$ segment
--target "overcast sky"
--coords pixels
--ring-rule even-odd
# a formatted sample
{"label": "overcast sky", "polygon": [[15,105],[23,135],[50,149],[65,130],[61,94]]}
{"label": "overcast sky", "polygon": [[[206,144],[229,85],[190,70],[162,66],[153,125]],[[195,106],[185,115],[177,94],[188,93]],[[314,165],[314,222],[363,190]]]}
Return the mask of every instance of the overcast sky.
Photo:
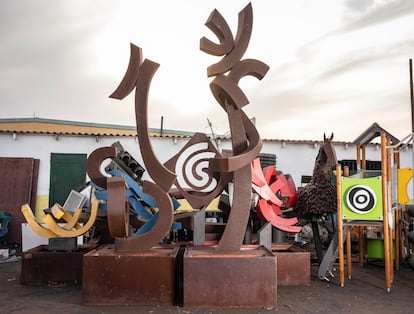
{"label": "overcast sky", "polygon": [[[250,2],[246,1],[178,0],[174,1],[44,0],[1,0],[0,5],[0,90],[1,118],[27,118],[32,117],[127,125],[135,125],[133,93],[122,101],[107,98],[118,85],[124,75],[129,59],[129,43],[142,47],[144,58],[157,62],[160,66],[153,79],[149,96],[149,127],[160,128],[164,116],[164,128],[210,133],[207,118],[211,121],[215,134],[225,134],[229,130],[227,115],[216,102],[209,89],[211,78],[207,77],[206,68],[221,59],[199,50],[199,39],[204,36],[215,42],[217,38],[204,24],[213,9],[218,9],[236,35],[238,13]],[[257,127],[263,139],[321,140],[324,133],[334,132],[336,140],[352,141],[375,122],[400,139],[411,133],[411,119],[409,59],[414,57],[414,0],[252,0],[253,14],[253,28],[250,43],[244,58],[252,58],[265,62],[271,69],[261,81],[251,77],[242,78],[239,84],[251,103],[243,108],[250,118],[255,117]]]}

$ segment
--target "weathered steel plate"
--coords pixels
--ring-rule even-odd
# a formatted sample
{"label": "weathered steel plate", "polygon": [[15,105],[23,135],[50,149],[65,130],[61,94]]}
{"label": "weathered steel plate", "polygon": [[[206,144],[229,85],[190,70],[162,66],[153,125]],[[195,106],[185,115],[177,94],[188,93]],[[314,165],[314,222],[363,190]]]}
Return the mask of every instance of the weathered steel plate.
{"label": "weathered steel plate", "polygon": [[273,254],[277,257],[278,263],[278,286],[285,286],[306,285],[310,284],[311,278],[311,273],[310,269],[311,259],[310,252],[299,250],[290,243],[280,243],[272,245],[272,250]]}
{"label": "weathered steel plate", "polygon": [[277,274],[278,278],[278,286],[285,286],[306,285],[310,284],[311,279],[310,274],[310,252],[291,252],[287,251],[285,252],[274,252],[275,257],[276,256],[278,264],[278,270]]}
{"label": "weathered steel plate", "polygon": [[156,247],[144,252],[136,253],[115,253],[114,244],[108,244],[100,247],[84,256],[83,269],[82,300],[82,304],[87,305],[174,305],[176,281],[176,257],[180,247]]}
{"label": "weathered steel plate", "polygon": [[47,245],[40,245],[22,253],[21,274],[21,284],[26,285],[48,285],[71,284],[81,284],[82,280],[83,255],[97,247],[95,246],[90,246],[80,245],[76,251],[53,251],[49,250]]}
{"label": "weathered steel plate", "polygon": [[248,246],[242,246],[240,253],[230,254],[217,254],[213,247],[207,247],[187,248],[184,254],[183,303],[183,307],[202,307],[206,308],[217,307],[246,308],[267,308],[277,306],[277,261],[273,253],[263,247],[250,245]]}

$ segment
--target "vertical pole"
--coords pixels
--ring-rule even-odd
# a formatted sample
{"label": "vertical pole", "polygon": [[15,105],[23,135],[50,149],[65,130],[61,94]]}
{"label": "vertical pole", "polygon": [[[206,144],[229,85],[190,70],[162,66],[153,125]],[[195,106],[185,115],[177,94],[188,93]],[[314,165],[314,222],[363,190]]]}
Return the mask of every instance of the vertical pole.
{"label": "vertical pole", "polygon": [[164,118],[165,117],[161,116],[161,120],[160,133],[160,137],[163,137],[163,124]]}
{"label": "vertical pole", "polygon": [[360,156],[361,150],[361,146],[362,145],[358,144],[356,146],[356,162],[357,172],[358,174],[361,170],[361,160]]}
{"label": "vertical pole", "polygon": [[338,246],[339,268],[339,279],[341,287],[345,286],[344,285],[344,252],[343,229],[343,225],[342,202],[342,174],[341,165],[336,165],[336,176],[337,198],[337,206],[338,240]]}
{"label": "vertical pole", "polygon": [[[401,204],[398,204],[398,188],[397,190],[397,209],[395,212],[395,266],[397,270],[399,269],[401,252],[402,252],[401,247],[402,230],[401,225],[401,210],[402,212]],[[394,154],[393,152],[394,160],[394,165],[397,170],[397,172],[400,167],[400,156],[398,150],[398,149],[393,148]],[[397,182],[393,183],[398,186],[398,178],[396,178]]]}
{"label": "vertical pole", "polygon": [[[410,91],[411,111],[411,127],[412,137],[414,134],[414,96],[413,83],[412,64],[412,59],[409,59],[409,65],[410,85]],[[411,148],[412,150],[412,168],[414,171],[414,141]],[[412,198],[414,198],[414,183],[412,186],[413,191],[412,192]]]}
{"label": "vertical pole", "polygon": [[[359,241],[358,239],[359,247],[359,258],[360,264],[362,267],[363,261],[363,240],[362,236],[363,232],[363,226],[359,227]],[[357,152],[356,150],[357,155],[356,157],[357,169],[357,173],[360,173],[361,171],[361,146],[362,145],[358,144],[356,146]]]}
{"label": "vertical pole", "polygon": [[365,227],[361,226],[359,226],[358,229],[358,235],[359,255],[359,260],[360,266],[363,266],[364,254],[364,246],[363,244],[365,240],[364,237],[364,231]]}
{"label": "vertical pole", "polygon": [[[352,261],[351,242],[351,231],[350,229],[347,233],[346,240],[346,255],[347,269],[348,279],[351,279],[352,277]],[[343,170],[343,176],[345,177],[349,177],[349,167],[344,167]]]}
{"label": "vertical pole", "polygon": [[[388,202],[387,211],[390,215],[391,214],[389,218],[387,228],[389,229],[390,257],[389,255],[390,271],[390,279],[392,283],[394,276],[394,269],[393,246],[393,232],[394,228],[392,227],[394,224],[392,216],[392,204],[393,196],[392,181],[391,154],[391,150],[392,149],[388,148],[386,149],[387,159],[387,176],[388,198]],[[387,147],[391,146],[391,142],[389,138],[387,138]]]}
{"label": "vertical pole", "polygon": [[383,233],[384,237],[383,241],[384,245],[384,253],[385,271],[385,275],[386,291],[390,293],[391,285],[390,258],[389,260],[390,249],[388,221],[388,200],[387,165],[386,140],[386,136],[383,131],[381,134],[381,158],[382,180],[382,189],[383,211]]}
{"label": "vertical pole", "polygon": [[413,84],[412,67],[412,59],[409,59],[410,84],[410,91],[411,109],[411,119],[412,133],[414,133],[414,97]]}
{"label": "vertical pole", "polygon": [[363,178],[366,178],[367,177],[366,170],[367,170],[366,167],[366,144],[362,144],[362,166],[361,164],[363,174]]}

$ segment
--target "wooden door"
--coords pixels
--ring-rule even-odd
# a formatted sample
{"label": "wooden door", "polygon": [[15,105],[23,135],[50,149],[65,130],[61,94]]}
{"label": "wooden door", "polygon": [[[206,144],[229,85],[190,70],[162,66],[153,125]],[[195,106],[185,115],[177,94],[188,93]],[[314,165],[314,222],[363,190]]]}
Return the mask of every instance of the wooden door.
{"label": "wooden door", "polygon": [[63,205],[71,190],[75,188],[75,190],[85,184],[86,176],[86,164],[87,154],[72,154],[52,153],[51,156],[50,181],[49,202],[49,207],[53,206],[56,203]]}

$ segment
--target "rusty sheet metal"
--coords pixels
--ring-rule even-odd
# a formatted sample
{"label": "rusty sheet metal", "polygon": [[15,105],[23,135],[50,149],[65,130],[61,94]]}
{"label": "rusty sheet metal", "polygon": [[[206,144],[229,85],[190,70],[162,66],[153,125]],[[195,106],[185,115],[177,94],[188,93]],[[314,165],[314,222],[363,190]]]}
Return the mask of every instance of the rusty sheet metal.
{"label": "rusty sheet metal", "polygon": [[176,258],[179,251],[179,247],[155,247],[143,253],[125,254],[116,253],[113,245],[104,245],[84,256],[83,269],[82,300],[82,304],[89,305],[173,305],[175,299],[176,277]]}
{"label": "rusty sheet metal", "polygon": [[220,42],[221,43],[217,44],[204,37],[200,39],[200,49],[203,51],[212,55],[219,56],[229,53],[233,47],[233,37],[230,29],[228,25],[223,17],[217,10],[213,10],[210,15],[205,24],[212,32],[216,35]]}
{"label": "rusty sheet metal", "polygon": [[143,191],[153,197],[157,201],[158,209],[158,213],[157,221],[153,227],[147,232],[138,236],[132,236],[124,238],[116,237],[115,240],[115,248],[116,252],[138,252],[148,250],[158,243],[169,233],[173,220],[173,206],[172,201],[168,194],[157,185],[149,181],[143,181]]}
{"label": "rusty sheet metal", "polygon": [[107,176],[103,175],[101,171],[100,172],[100,167],[103,161],[108,158],[116,158],[116,148],[110,146],[108,147],[102,147],[95,150],[88,156],[87,163],[87,172],[92,182],[101,187],[106,189],[107,185]]}
{"label": "rusty sheet metal", "polygon": [[125,195],[125,179],[122,177],[114,177],[110,178],[107,178],[107,186],[108,194],[107,209],[108,227],[110,232],[113,237],[127,237],[129,233],[129,208],[127,203],[127,199]]}
{"label": "rusty sheet metal", "polygon": [[68,284],[82,284],[83,255],[96,248],[96,245],[90,246],[84,245],[80,245],[76,251],[50,251],[47,245],[42,245],[23,252],[22,251],[21,274],[21,284],[26,285],[45,285]]}
{"label": "rusty sheet metal", "polygon": [[[231,32],[227,30],[221,34],[216,31],[215,33],[223,47],[222,51],[229,50],[224,47],[231,47],[231,44],[227,43],[229,41],[233,42],[233,47],[225,56],[222,60],[208,67],[207,72],[208,77],[214,76],[221,73],[224,73],[231,69],[241,58],[244,54],[248,46],[252,30],[253,17],[252,7],[250,3],[239,13],[238,20],[238,27],[237,34],[233,40]],[[206,24],[212,31],[215,28],[219,29],[221,25],[227,25],[224,19],[209,19]],[[201,46],[200,49],[206,52],[210,53],[205,45],[206,41],[200,41]],[[227,36],[227,38],[220,39],[222,36]]]}
{"label": "rusty sheet metal", "polygon": [[8,232],[5,239],[10,243],[22,244],[22,236],[21,227],[22,223],[25,223],[25,219],[21,212],[21,206],[26,203],[30,205],[31,208],[35,208],[39,168],[39,159],[27,158],[16,158],[0,157],[0,168],[2,176],[0,187],[0,211],[2,211],[10,213],[12,218],[8,226]]}
{"label": "rusty sheet metal", "polygon": [[277,261],[274,255],[269,251],[262,247],[254,246],[243,246],[238,254],[220,254],[214,253],[214,248],[186,248],[184,255],[184,279],[183,277],[184,298],[183,307],[202,307],[206,308],[225,307],[250,308],[277,307]]}
{"label": "rusty sheet metal", "polygon": [[132,252],[145,251],[160,242],[169,232],[173,219],[173,205],[169,196],[168,192],[176,179],[176,174],[159,162],[153,150],[150,140],[148,128],[148,99],[149,91],[152,79],[159,66],[159,64],[147,59],[142,61],[142,49],[131,44],[131,48],[130,63],[123,79],[118,87],[110,96],[111,98],[122,99],[135,89],[135,111],[137,132],[139,135],[139,145],[143,161],[150,176],[154,182],[146,181],[143,182],[143,191],[153,196],[158,206],[158,218],[153,228],[149,231],[140,236],[120,237],[115,237],[115,250],[118,252]]}
{"label": "rusty sheet metal", "polygon": [[193,208],[198,209],[207,208],[211,201],[219,195],[231,180],[232,176],[225,172],[214,172],[207,161],[211,158],[222,158],[221,154],[215,147],[204,133],[195,133],[191,140],[174,156],[165,163],[166,167],[178,174],[175,184],[180,193],[180,197],[185,198]]}
{"label": "rusty sheet metal", "polygon": [[278,281],[278,285],[281,286],[309,285],[311,280],[310,269],[310,252],[303,252],[281,251],[276,251],[278,252],[273,252],[277,259],[278,269],[277,273]]}

